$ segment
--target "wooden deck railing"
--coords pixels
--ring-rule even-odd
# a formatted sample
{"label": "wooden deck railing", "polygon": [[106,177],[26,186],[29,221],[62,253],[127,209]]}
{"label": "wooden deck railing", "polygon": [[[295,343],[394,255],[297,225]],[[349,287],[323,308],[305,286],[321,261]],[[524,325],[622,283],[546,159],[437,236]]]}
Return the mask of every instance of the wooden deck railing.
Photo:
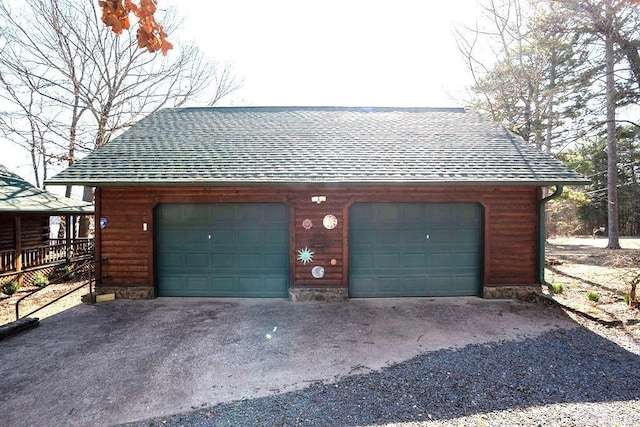
{"label": "wooden deck railing", "polygon": [[15,250],[4,250],[0,252],[0,273],[10,271],[14,271],[16,268]]}
{"label": "wooden deck railing", "polygon": [[[21,265],[21,269],[25,269],[43,266],[57,263],[77,257],[90,254],[93,250],[93,239],[82,238],[84,239],[71,239],[68,245],[66,239],[51,239],[49,245],[30,248],[25,248],[20,251],[22,260]],[[17,269],[16,250],[5,250],[0,252],[0,273],[15,272]]]}

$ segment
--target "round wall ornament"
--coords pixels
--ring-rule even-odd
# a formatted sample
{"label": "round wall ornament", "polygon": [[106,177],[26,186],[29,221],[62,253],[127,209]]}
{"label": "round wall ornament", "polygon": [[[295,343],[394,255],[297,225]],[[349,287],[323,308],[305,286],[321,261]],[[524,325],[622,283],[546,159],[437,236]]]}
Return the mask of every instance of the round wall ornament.
{"label": "round wall ornament", "polygon": [[323,219],[323,224],[325,228],[330,230],[335,228],[337,226],[338,222],[337,218],[333,215],[331,214],[327,214]]}
{"label": "round wall ornament", "polygon": [[321,266],[314,266],[311,272],[314,278],[318,279],[324,277],[325,271],[323,267]]}
{"label": "round wall ornament", "polygon": [[313,226],[313,222],[308,218],[306,219],[304,219],[302,223],[303,228],[307,230],[311,229]]}

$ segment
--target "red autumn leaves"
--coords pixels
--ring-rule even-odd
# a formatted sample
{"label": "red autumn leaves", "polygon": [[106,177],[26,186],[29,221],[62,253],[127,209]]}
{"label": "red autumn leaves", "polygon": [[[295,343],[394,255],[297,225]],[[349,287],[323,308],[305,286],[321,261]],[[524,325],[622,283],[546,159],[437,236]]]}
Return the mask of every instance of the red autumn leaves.
{"label": "red autumn leaves", "polygon": [[154,52],[161,51],[164,55],[174,46],[166,40],[167,34],[163,31],[163,27],[155,20],[156,0],[139,0],[136,5],[133,0],[99,0],[98,3],[102,10],[102,21],[117,34],[121,34],[124,29],[130,29],[129,14],[132,13],[139,19],[139,26],[137,30],[137,39],[139,48],[145,48],[150,52]]}

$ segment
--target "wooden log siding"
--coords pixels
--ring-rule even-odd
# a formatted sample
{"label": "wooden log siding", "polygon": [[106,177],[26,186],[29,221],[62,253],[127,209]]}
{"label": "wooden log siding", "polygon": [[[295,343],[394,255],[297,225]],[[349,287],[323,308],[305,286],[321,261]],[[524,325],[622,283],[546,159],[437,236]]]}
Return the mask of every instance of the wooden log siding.
{"label": "wooden log siding", "polygon": [[[35,247],[47,245],[49,240],[49,214],[21,214],[21,230],[22,248]],[[0,213],[0,250],[7,250],[15,248],[14,227],[16,214]]]}
{"label": "wooden log siding", "polygon": [[[151,287],[155,285],[154,270],[154,208],[161,203],[204,203],[275,202],[286,203],[290,209],[290,274],[292,287],[317,286],[348,287],[348,209],[354,202],[413,202],[432,203],[465,202],[482,204],[484,210],[483,251],[483,286],[518,285],[528,286],[536,284],[538,222],[537,217],[538,188],[533,186],[502,187],[474,186],[450,187],[414,186],[401,187],[363,186],[236,186],[214,187],[186,186],[114,187],[100,187],[97,192],[96,225],[101,217],[109,219],[106,229],[97,229],[96,256],[103,259],[100,286]],[[296,260],[297,250],[308,247],[315,252],[313,262],[305,265]],[[338,227],[327,231],[322,225],[322,218],[329,212],[338,218]],[[313,279],[310,269],[315,265],[322,265],[326,272],[324,279]],[[327,201],[319,205],[311,201],[312,195],[326,195]],[[313,228],[306,230],[302,227],[302,220],[309,218],[313,223]],[[336,259],[337,265],[331,266],[330,259]],[[147,223],[147,231],[143,230],[143,223]]]}

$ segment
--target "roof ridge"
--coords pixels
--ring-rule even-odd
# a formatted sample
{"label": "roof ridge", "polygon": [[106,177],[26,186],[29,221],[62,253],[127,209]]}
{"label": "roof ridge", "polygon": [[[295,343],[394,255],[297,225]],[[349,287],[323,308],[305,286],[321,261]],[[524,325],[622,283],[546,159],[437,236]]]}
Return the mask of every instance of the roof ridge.
{"label": "roof ridge", "polygon": [[279,111],[287,112],[298,111],[325,111],[362,112],[439,112],[464,113],[468,111],[463,107],[419,107],[369,106],[213,106],[209,107],[182,107],[166,108],[160,111],[221,111],[227,110],[232,111],[250,110],[270,112]]}

